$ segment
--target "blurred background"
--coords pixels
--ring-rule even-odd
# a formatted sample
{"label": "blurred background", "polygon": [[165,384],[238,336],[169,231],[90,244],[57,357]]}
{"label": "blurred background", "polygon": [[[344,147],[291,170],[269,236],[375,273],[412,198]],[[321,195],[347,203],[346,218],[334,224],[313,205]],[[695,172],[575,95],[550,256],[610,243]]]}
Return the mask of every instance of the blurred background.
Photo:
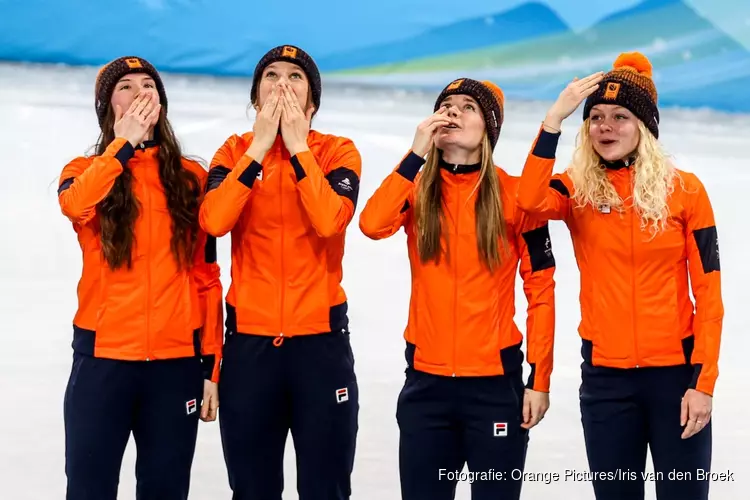
{"label": "blurred background", "polygon": [[218,75],[249,76],[263,52],[278,44],[297,44],[312,54],[329,81],[370,85],[438,88],[460,73],[500,81],[510,99],[553,99],[564,84],[575,76],[608,69],[619,51],[640,50],[652,59],[662,106],[710,107],[728,111],[750,111],[750,2],[739,0],[618,0],[606,2],[585,0],[470,0],[384,0],[365,2],[343,0],[307,1],[169,0],[72,0],[68,1],[27,0],[1,2],[0,59],[50,63],[99,65],[127,53],[150,59],[161,71]]}
{"label": "blurred background", "polygon": [[[323,73],[322,106],[313,123],[317,131],[350,137],[361,152],[363,164],[357,212],[347,232],[343,285],[349,298],[352,339],[360,388],[360,422],[352,499],[389,500],[400,498],[395,410],[405,367],[403,333],[408,311],[410,272],[403,232],[383,241],[368,240],[358,229],[358,215],[368,198],[408,151],[417,125],[430,114],[439,90],[459,75],[495,81],[506,93],[505,120],[495,154],[496,164],[518,176],[549,104],[573,77],[610,69],[618,53],[639,50],[652,60],[661,113],[660,140],[678,167],[698,174],[711,196],[720,235],[725,315],[719,376],[714,403],[714,471],[734,472],[733,480],[712,482],[712,499],[748,498],[750,429],[746,424],[750,383],[747,355],[750,349],[748,225],[742,204],[750,181],[750,7],[748,0],[547,0],[536,2],[497,0],[258,1],[254,0],[0,0],[0,312],[3,349],[0,358],[0,396],[5,404],[0,419],[0,499],[45,500],[65,498],[63,395],[70,371],[72,326],[82,256],[69,222],[60,212],[56,193],[59,174],[68,160],[90,152],[99,133],[94,110],[94,80],[99,66],[121,55],[136,55],[148,59],[161,71],[169,99],[169,117],[185,152],[209,161],[228,136],[251,130],[255,113],[248,110],[251,75],[258,60],[270,47],[296,43],[312,55]],[[550,227],[557,268],[555,368],[552,377],[551,407],[543,423],[532,431],[526,472],[565,474],[565,470],[588,471],[578,405],[580,377],[579,276],[567,227],[555,221]],[[217,423],[200,425],[190,499],[231,499]],[[549,483],[533,480],[524,485],[523,499],[592,500],[591,483],[564,479]],[[562,171],[571,159],[581,110],[565,121],[554,170]],[[119,499],[134,499],[134,447],[131,441],[123,463]],[[290,437],[285,458],[285,500],[296,498],[293,442]],[[219,258],[225,290],[229,287],[231,238],[219,238]],[[527,303],[518,283],[515,322],[525,332]],[[469,499],[470,484],[460,483],[456,499]],[[653,481],[646,484],[646,499],[655,499]]]}

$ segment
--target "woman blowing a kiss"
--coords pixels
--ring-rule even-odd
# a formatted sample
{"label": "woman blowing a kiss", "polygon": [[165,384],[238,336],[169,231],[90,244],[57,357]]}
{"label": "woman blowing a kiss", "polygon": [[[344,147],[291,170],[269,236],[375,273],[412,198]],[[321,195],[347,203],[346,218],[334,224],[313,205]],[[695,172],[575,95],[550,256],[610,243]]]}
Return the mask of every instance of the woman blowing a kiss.
{"label": "woman blowing a kiss", "polygon": [[283,455],[288,432],[292,433],[298,465],[298,488],[301,498],[333,500],[349,498],[357,430],[358,390],[349,338],[347,298],[341,285],[345,230],[355,214],[362,158],[351,140],[310,130],[310,122],[320,106],[321,85],[319,72],[311,57],[297,46],[280,46],[271,50],[257,63],[250,98],[258,114],[252,132],[230,136],[211,161],[208,191],[200,216],[201,226],[212,236],[232,235],[232,281],[227,297],[227,330],[219,396],[222,402],[220,421],[230,484],[236,499],[280,498],[283,487]]}

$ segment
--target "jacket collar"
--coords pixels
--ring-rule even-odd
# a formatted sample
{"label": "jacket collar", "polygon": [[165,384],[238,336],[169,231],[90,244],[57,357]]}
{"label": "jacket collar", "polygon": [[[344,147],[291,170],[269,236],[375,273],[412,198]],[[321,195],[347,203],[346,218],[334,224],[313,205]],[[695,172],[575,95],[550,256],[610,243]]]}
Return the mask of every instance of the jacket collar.
{"label": "jacket collar", "polygon": [[440,168],[448,171],[455,174],[462,174],[478,172],[481,168],[481,162],[473,164],[451,164],[446,162],[441,156],[438,163]]}
{"label": "jacket collar", "polygon": [[154,139],[154,140],[143,141],[136,146],[136,151],[145,151],[145,150],[157,148],[160,144],[159,140]]}
{"label": "jacket collar", "polygon": [[636,159],[636,155],[634,153],[622,159],[614,161],[607,161],[601,158],[600,159],[601,165],[608,170],[619,170],[631,167],[635,163]]}

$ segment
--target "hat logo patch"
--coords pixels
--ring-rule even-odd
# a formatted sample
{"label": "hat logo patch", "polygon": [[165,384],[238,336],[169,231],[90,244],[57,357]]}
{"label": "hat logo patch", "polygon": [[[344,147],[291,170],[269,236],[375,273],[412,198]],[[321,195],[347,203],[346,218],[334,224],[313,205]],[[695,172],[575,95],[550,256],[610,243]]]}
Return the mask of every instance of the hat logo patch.
{"label": "hat logo patch", "polygon": [[138,68],[142,68],[143,67],[139,59],[137,58],[130,58],[125,60],[126,64],[132,69]]}
{"label": "hat logo patch", "polygon": [[288,46],[284,46],[282,50],[282,55],[283,57],[287,57],[296,58],[297,56],[297,49],[294,47]]}
{"label": "hat logo patch", "polygon": [[606,90],[604,96],[605,99],[616,99],[619,93],[621,84],[616,82],[611,82],[607,84]]}
{"label": "hat logo patch", "polygon": [[464,79],[460,79],[456,80],[449,85],[446,90],[454,90],[459,88],[464,81]]}

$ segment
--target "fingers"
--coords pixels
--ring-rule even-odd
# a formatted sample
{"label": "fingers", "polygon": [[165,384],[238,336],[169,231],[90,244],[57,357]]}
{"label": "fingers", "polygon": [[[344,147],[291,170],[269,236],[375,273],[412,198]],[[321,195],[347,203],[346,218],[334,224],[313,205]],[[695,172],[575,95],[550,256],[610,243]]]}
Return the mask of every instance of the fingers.
{"label": "fingers", "polygon": [[[520,426],[526,429],[530,429],[538,425],[542,418],[543,418],[544,412],[541,404],[529,401],[529,403],[524,405],[524,422]],[[526,416],[528,409],[528,417]]]}
{"label": "fingers", "polygon": [[218,395],[216,395],[212,398],[211,398],[209,410],[209,417],[210,421],[215,421],[217,417],[218,407],[219,409],[219,404]]}
{"label": "fingers", "polygon": [[688,422],[682,435],[682,439],[687,439],[691,437],[697,432],[698,428],[698,427],[695,420],[690,419]]}
{"label": "fingers", "polygon": [[438,127],[443,126],[449,125],[451,121],[448,117],[443,115],[433,114],[420,124],[420,129],[432,134],[436,131]]}
{"label": "fingers", "polygon": [[122,109],[120,105],[116,105],[115,108],[115,123],[118,122],[119,122],[123,115]]}
{"label": "fingers", "polygon": [[423,122],[424,125],[429,124],[435,121],[450,121],[450,117],[447,114],[447,107],[441,107],[438,111],[426,118]]}
{"label": "fingers", "polygon": [[135,114],[135,111],[141,103],[145,98],[145,94],[137,94],[136,96],[131,103],[131,104],[128,109],[124,114],[132,115]]}
{"label": "fingers", "polygon": [[289,121],[294,117],[294,110],[291,98],[285,88],[282,88],[282,94],[283,98],[282,101],[284,113],[284,120]]}
{"label": "fingers", "polygon": [[711,417],[710,412],[707,408],[701,408],[697,410],[689,406],[688,407],[688,411],[687,424],[682,434],[682,439],[687,439],[702,431],[709,422]]}
{"label": "fingers", "polygon": [[687,423],[688,417],[688,402],[686,397],[683,397],[681,401],[681,409],[680,424],[683,428]]}
{"label": "fingers", "polygon": [[599,84],[603,79],[605,73],[599,72],[593,74],[586,77],[581,80],[578,80],[573,83],[574,86],[582,95],[587,96],[594,92],[599,86]]}
{"label": "fingers", "polygon": [[209,396],[202,406],[201,411],[201,420],[205,422],[212,422],[216,420],[218,407],[218,402],[216,398]]}
{"label": "fingers", "polygon": [[147,115],[150,111],[153,104],[152,97],[152,93],[145,93],[141,99],[139,104],[136,108],[133,113],[136,116],[140,116]]}
{"label": "fingers", "polygon": [[440,121],[435,121],[427,125],[425,129],[430,135],[432,135],[436,133],[439,127],[450,125],[451,122],[448,120],[442,120]]}
{"label": "fingers", "polygon": [[601,71],[592,74],[580,80],[580,84],[587,85],[593,82],[596,83],[600,82],[603,78],[605,73]]}
{"label": "fingers", "polygon": [[279,100],[284,101],[278,97],[276,99],[275,105],[273,109],[273,113],[271,116],[272,122],[278,124],[282,116],[283,112],[283,104],[281,104]]}
{"label": "fingers", "polygon": [[282,89],[286,106],[285,110],[290,113],[290,117],[294,115],[304,115],[300,108],[299,103],[296,97],[291,88],[288,84],[283,84]]}
{"label": "fingers", "polygon": [[531,402],[528,397],[525,396],[523,402],[523,410],[522,414],[523,416],[523,422],[522,426],[529,429],[529,424],[532,418],[532,407]]}
{"label": "fingers", "polygon": [[208,398],[204,395],[203,403],[201,406],[200,418],[202,421],[206,421],[208,417],[209,411],[210,395]]}
{"label": "fingers", "polygon": [[147,123],[152,126],[157,124],[159,119],[161,107],[161,104],[156,104],[153,108],[150,113],[146,118],[146,123]]}
{"label": "fingers", "polygon": [[215,389],[207,387],[204,392],[203,401],[201,408],[200,419],[205,422],[212,422],[216,420],[219,404],[217,391]]}
{"label": "fingers", "polygon": [[277,87],[273,87],[270,93],[269,92],[268,98],[259,111],[260,113],[264,113],[272,115],[278,102],[279,93],[278,92]]}

